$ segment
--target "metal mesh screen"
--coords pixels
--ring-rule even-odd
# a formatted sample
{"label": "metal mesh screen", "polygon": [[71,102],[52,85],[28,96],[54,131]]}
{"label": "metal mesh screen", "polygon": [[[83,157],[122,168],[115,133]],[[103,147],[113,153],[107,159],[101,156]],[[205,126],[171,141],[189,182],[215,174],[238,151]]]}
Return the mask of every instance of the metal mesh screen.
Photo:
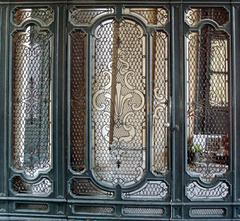
{"label": "metal mesh screen", "polygon": [[40,31],[38,27],[34,25],[27,26],[26,31],[17,31],[13,36],[13,97],[12,102],[13,110],[12,127],[13,152],[12,150],[13,164],[14,168],[23,172],[26,177],[31,179],[36,177],[40,171],[45,171],[49,169],[51,165],[51,144],[50,127],[51,123],[50,114],[50,107],[51,103],[50,92],[50,63],[51,51],[50,42],[51,34],[46,31]]}
{"label": "metal mesh screen", "polygon": [[32,195],[32,194],[40,196],[44,196],[48,195],[52,192],[53,188],[52,182],[49,179],[45,178],[39,179],[41,180],[33,183],[29,183],[25,181],[19,176],[15,176],[12,180],[12,190],[17,193],[28,195]]}
{"label": "metal mesh screen", "polygon": [[128,20],[124,20],[119,23],[113,20],[107,20],[99,25],[95,31],[94,43],[95,55],[93,85],[92,114],[93,166],[94,172],[96,175],[97,179],[111,186],[117,184],[124,186],[132,185],[140,180],[143,176],[145,167],[146,143],[146,133],[145,86],[145,38],[143,30],[139,25],[132,21]]}
{"label": "metal mesh screen", "polygon": [[15,25],[19,26],[23,24],[25,22],[29,20],[36,20],[41,23],[41,25],[45,26],[49,26],[54,20],[54,13],[52,8],[48,7],[40,7],[42,8],[37,7],[31,8],[19,7],[14,10],[12,14],[12,19]]}
{"label": "metal mesh screen", "polygon": [[229,166],[230,145],[229,144],[230,125],[229,90],[229,57],[228,59],[229,38],[227,34],[221,31],[217,31],[211,25],[206,25],[202,27],[200,32],[191,32],[188,36],[187,40],[188,44],[188,57],[187,102],[187,110],[188,162],[188,170],[192,175],[200,177],[203,182],[210,182],[216,176],[224,174],[227,170]]}
{"label": "metal mesh screen", "polygon": [[103,198],[107,199],[115,197],[114,196],[114,192],[108,191],[103,190],[98,187],[89,179],[81,179],[75,178],[71,180],[71,193],[75,196],[81,197],[85,197],[90,198],[90,197],[97,198]]}
{"label": "metal mesh screen", "polygon": [[80,31],[76,31],[70,34],[71,40],[71,151],[70,155],[71,159],[71,166],[74,171],[81,172],[85,167],[85,160],[86,138],[86,58],[87,36],[84,32]]}
{"label": "metal mesh screen", "polygon": [[227,197],[229,195],[230,189],[228,184],[224,182],[220,182],[212,187],[204,187],[200,185],[195,181],[190,183],[185,187],[185,189],[187,198],[191,200],[192,201],[200,201],[198,200],[205,201],[210,201],[212,200],[217,201],[221,201]]}
{"label": "metal mesh screen", "polygon": [[71,9],[69,15],[69,19],[72,24],[78,26],[87,26],[92,24],[99,18],[105,15],[109,14],[113,14],[115,10],[114,8],[81,8],[75,7]]}
{"label": "metal mesh screen", "polygon": [[169,20],[169,18],[168,11],[164,8],[148,8],[144,7],[146,8],[125,8],[124,7],[123,12],[127,14],[131,14],[138,17],[142,18],[148,25],[161,26],[165,26]]}
{"label": "metal mesh screen", "polygon": [[221,26],[225,25],[229,20],[229,13],[225,8],[221,7],[208,7],[198,8],[193,7],[193,8],[188,9],[185,14],[185,20],[188,25],[192,27],[197,27],[202,20],[211,20],[217,23]]}
{"label": "metal mesh screen", "polygon": [[155,31],[153,38],[153,86],[153,121],[152,154],[152,169],[154,173],[158,174],[162,173],[166,173],[168,166],[168,133],[169,115],[168,102],[169,104],[168,91],[168,45],[168,38],[167,34],[161,31]]}
{"label": "metal mesh screen", "polygon": [[190,215],[193,217],[207,217],[205,218],[210,217],[224,217],[226,213],[226,209],[224,208],[194,208],[190,210]]}
{"label": "metal mesh screen", "polygon": [[123,211],[122,209],[124,215],[137,216],[149,216],[147,215],[156,216],[162,216],[164,213],[164,209],[160,208],[143,207],[125,207],[124,209],[123,207]]}
{"label": "metal mesh screen", "polygon": [[31,211],[36,212],[34,211],[39,212],[47,212],[49,208],[48,204],[42,204],[38,203],[36,204],[20,203],[16,203],[15,206],[16,210],[21,211]]}
{"label": "metal mesh screen", "polygon": [[134,200],[132,199],[139,200],[150,200],[155,201],[164,200],[167,196],[169,193],[169,189],[166,183],[161,181],[147,181],[144,185],[140,187],[140,188],[133,191],[129,191],[125,192],[122,193],[122,198],[128,200]]}
{"label": "metal mesh screen", "polygon": [[97,214],[102,215],[100,214],[106,215],[110,215],[114,213],[115,212],[115,208],[114,207],[106,206],[81,206],[83,205],[79,206],[77,204],[74,209],[76,213],[87,214]]}

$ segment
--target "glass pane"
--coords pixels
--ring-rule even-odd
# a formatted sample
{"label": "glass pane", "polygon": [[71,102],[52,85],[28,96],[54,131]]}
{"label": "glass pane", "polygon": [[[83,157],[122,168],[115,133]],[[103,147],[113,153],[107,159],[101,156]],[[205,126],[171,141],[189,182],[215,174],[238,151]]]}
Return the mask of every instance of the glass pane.
{"label": "glass pane", "polygon": [[116,11],[115,10],[114,8],[81,8],[75,7],[71,9],[69,13],[69,18],[71,23],[76,26],[87,26],[93,24],[96,20],[105,15],[112,14]]}
{"label": "glass pane", "polygon": [[156,174],[166,173],[168,168],[168,147],[169,149],[168,136],[169,112],[169,108],[168,85],[168,42],[168,37],[165,32],[160,31],[156,31],[153,36],[153,55],[154,60],[153,65],[153,120],[152,155],[152,171]]}
{"label": "glass pane", "polygon": [[217,23],[218,23],[219,26],[222,26],[226,24],[229,20],[229,13],[225,8],[221,7],[205,7],[199,8],[195,7],[187,10],[185,14],[185,20],[188,25],[192,27],[195,27],[199,25],[202,20],[211,20]]}
{"label": "glass pane", "polygon": [[111,206],[95,206],[97,205],[91,206],[86,206],[80,205],[82,206],[76,205],[75,204],[74,211],[77,213],[82,215],[83,214],[90,215],[88,214],[100,215],[98,216],[103,215],[110,215],[115,213],[115,207]]}
{"label": "glass pane", "polygon": [[80,178],[75,178],[71,180],[71,194],[72,194],[76,197],[87,198],[110,199],[114,197],[115,195],[115,193],[111,191],[106,191],[101,189],[94,184],[90,179]]}
{"label": "glass pane", "polygon": [[15,176],[12,180],[12,189],[14,192],[26,195],[32,195],[45,196],[50,194],[53,190],[53,186],[52,181],[46,178],[41,178],[40,181],[35,182],[33,183],[29,183],[25,181],[19,176]]}
{"label": "glass pane", "polygon": [[101,23],[95,30],[94,44],[95,56],[92,94],[93,92],[92,103],[92,132],[93,154],[92,166],[94,174],[98,180],[109,186],[119,184],[123,186],[127,186],[135,184],[143,177],[146,166],[146,115],[145,92],[146,88],[145,78],[146,58],[145,53],[146,49],[145,44],[145,37],[143,29],[135,22],[128,20],[124,20],[119,23],[112,20],[108,20]]}
{"label": "glass pane", "polygon": [[211,44],[210,63],[210,68],[212,72],[228,72],[228,42],[225,38],[221,37],[217,38],[217,35],[216,38],[212,39],[211,40]]}
{"label": "glass pane", "polygon": [[13,11],[12,15],[12,19],[15,25],[20,26],[24,24],[24,22],[32,20],[35,20],[41,23],[42,26],[49,26],[54,20],[54,13],[52,8],[48,7],[44,7],[38,8],[40,7],[25,8],[19,7],[14,10]]}
{"label": "glass pane", "polygon": [[[212,106],[219,107],[227,107],[228,105],[228,75],[224,73],[214,73],[210,75],[210,84],[209,97],[209,101]],[[221,85],[221,87],[218,86]]]}
{"label": "glass pane", "polygon": [[148,24],[146,25],[164,26],[166,25],[169,20],[169,18],[168,11],[164,8],[124,8],[123,11],[127,14],[131,14],[139,17],[144,19],[142,20]]}
{"label": "glass pane", "polygon": [[187,94],[187,115],[188,157],[188,170],[192,176],[198,176],[204,182],[211,182],[214,177],[222,175],[229,169],[230,141],[230,119],[229,96],[229,61],[228,57],[229,43],[229,36],[224,32],[215,30],[211,25],[206,25],[202,27],[200,32],[192,32],[188,35],[187,42],[188,57],[187,58],[188,65]]}
{"label": "glass pane", "polygon": [[87,34],[81,31],[76,31],[70,34],[71,42],[71,155],[70,153],[71,159],[71,166],[74,171],[80,172],[85,169],[85,160],[86,138],[86,66]]}
{"label": "glass pane", "polygon": [[29,25],[25,31],[17,31],[13,36],[13,98],[12,102],[13,110],[12,128],[13,146],[13,167],[18,170],[22,171],[25,176],[30,179],[36,178],[39,172],[48,170],[51,165],[51,138],[50,129],[51,125],[50,112],[51,101],[50,97],[50,75],[51,47],[50,42],[51,34],[46,31],[40,31],[36,25]]}

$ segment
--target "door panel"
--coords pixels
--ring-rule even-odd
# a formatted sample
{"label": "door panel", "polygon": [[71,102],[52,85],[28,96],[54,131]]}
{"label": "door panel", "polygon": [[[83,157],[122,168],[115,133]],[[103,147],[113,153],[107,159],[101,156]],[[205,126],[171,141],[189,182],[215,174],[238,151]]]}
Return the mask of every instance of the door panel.
{"label": "door panel", "polygon": [[[72,104],[74,104],[74,99],[78,99],[78,104],[71,105],[70,126],[72,132],[71,141],[71,154],[75,151],[79,164],[81,159],[86,159],[86,169],[69,171],[69,184],[70,194],[69,199],[99,200],[104,199],[115,200],[119,205],[108,212],[129,216],[148,213],[153,210],[153,216],[167,216],[168,208],[147,206],[133,207],[127,206],[129,201],[168,201],[171,188],[167,180],[171,172],[169,168],[171,111],[170,106],[169,51],[169,35],[165,27],[169,23],[168,10],[163,7],[157,8],[120,8],[114,9],[110,6],[109,8],[94,8],[78,7],[70,8],[69,35],[71,63],[70,74]],[[84,132],[84,125],[88,125],[88,134]],[[88,145],[84,145],[83,139],[88,139]],[[99,213],[103,213],[101,202],[98,208],[102,208]],[[87,107],[87,117],[84,113]],[[126,203],[126,207],[119,206]],[[77,139],[83,140],[78,143]]]}
{"label": "door panel", "polygon": [[[229,21],[228,11],[224,8],[190,8],[186,13],[186,21],[190,27],[195,27],[198,29],[189,28],[185,38],[186,42],[186,68],[187,72],[186,91],[187,105],[186,120],[187,150],[187,171],[189,176],[200,178],[198,180],[187,182],[186,191],[187,198],[192,201],[207,201],[212,200],[219,201],[227,199],[230,193],[230,186],[224,177],[229,173],[230,169],[231,141],[230,125],[231,117],[230,107],[231,101],[230,93],[231,89],[230,78],[230,61],[229,57],[230,39],[228,33],[220,28]],[[221,181],[217,178],[221,176]]]}
{"label": "door panel", "polygon": [[95,28],[93,41],[94,53],[94,67],[92,93],[92,164],[91,162],[92,171],[97,180],[107,186],[114,186],[118,184],[124,187],[132,186],[142,180],[145,174],[146,166],[146,100],[145,96],[146,92],[145,74],[146,66],[146,55],[145,38],[143,28],[133,21],[125,19],[120,22],[110,19],[102,22]]}
{"label": "door panel", "polygon": [[[42,8],[18,8],[13,11],[12,17],[15,27],[11,38],[12,52],[13,56],[11,69],[13,74],[12,81],[12,133],[11,166],[14,174],[12,178],[10,187],[15,194],[26,195],[48,196],[53,190],[53,185],[52,180],[47,176],[52,167],[52,97],[52,72],[52,63],[51,59],[54,47],[52,43],[53,35],[50,30],[41,28],[50,25],[53,21],[54,12],[51,8],[44,7]],[[43,16],[42,13],[45,13],[47,17]]]}

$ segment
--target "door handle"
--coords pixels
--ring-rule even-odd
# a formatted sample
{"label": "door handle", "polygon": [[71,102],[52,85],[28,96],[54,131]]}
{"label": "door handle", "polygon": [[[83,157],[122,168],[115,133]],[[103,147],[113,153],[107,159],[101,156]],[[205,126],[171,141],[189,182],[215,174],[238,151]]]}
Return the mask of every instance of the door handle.
{"label": "door handle", "polygon": [[179,131],[179,125],[175,124],[175,125],[171,127],[171,126],[170,122],[166,122],[165,124],[164,122],[164,127],[166,128],[170,128],[172,132],[173,131]]}

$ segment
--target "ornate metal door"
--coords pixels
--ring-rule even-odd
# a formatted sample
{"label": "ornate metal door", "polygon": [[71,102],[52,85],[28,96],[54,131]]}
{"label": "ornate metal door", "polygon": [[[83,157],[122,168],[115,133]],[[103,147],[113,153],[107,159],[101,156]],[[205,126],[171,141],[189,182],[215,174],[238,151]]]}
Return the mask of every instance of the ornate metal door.
{"label": "ornate metal door", "polygon": [[[110,215],[121,213],[125,216],[141,216],[146,213],[153,217],[166,216],[168,210],[158,206],[137,205],[128,205],[132,201],[147,201],[159,202],[169,201],[170,189],[168,179],[170,175],[169,154],[171,149],[169,140],[170,136],[169,124],[171,119],[170,98],[169,53],[169,10],[163,6],[154,8],[125,8],[113,6],[102,8],[76,7],[70,9],[69,20],[71,24],[68,31],[70,66],[69,71],[70,80],[69,89],[70,93],[69,128],[70,133],[69,170],[69,184],[70,198],[91,200],[96,203],[96,200],[108,200],[107,206],[100,203],[94,206],[83,204],[73,205],[74,210],[83,214],[92,213]],[[112,205],[112,201],[117,201],[116,205]]]}
{"label": "ornate metal door", "polygon": [[218,220],[239,220],[240,213],[239,170],[239,137],[240,127],[238,114],[240,110],[240,90],[237,84],[240,79],[238,61],[240,54],[240,16],[239,1],[221,1],[214,3],[207,1],[154,1],[150,2],[132,1],[39,1],[5,2],[0,0],[0,114],[2,118],[0,136],[0,220]]}
{"label": "ornate metal door", "polygon": [[[230,143],[231,145],[230,128],[230,91],[231,87],[230,78],[230,73],[229,69],[230,65],[229,55],[230,39],[226,31],[219,28],[228,22],[229,18],[228,11],[224,8],[199,8],[190,8],[186,13],[186,21],[190,27],[186,37],[188,58],[186,55],[188,69],[187,78],[187,120],[188,124],[187,128],[187,136],[188,158],[187,171],[190,176],[199,178],[202,183],[210,184],[219,177],[229,172],[230,167],[229,162],[231,152]],[[199,195],[192,192],[191,189],[196,187],[202,189],[196,182],[192,182],[186,187],[188,199],[196,199],[200,197],[207,200],[214,199],[222,199],[228,195],[229,191],[229,185],[225,182],[220,182],[212,188],[207,188]],[[199,148],[200,158],[193,163],[192,155],[196,148]],[[191,30],[194,26],[198,27],[196,31]],[[196,54],[196,48],[200,51]],[[202,22],[208,19],[211,21]],[[199,27],[201,21],[203,25]],[[195,65],[199,68],[194,67]]]}

